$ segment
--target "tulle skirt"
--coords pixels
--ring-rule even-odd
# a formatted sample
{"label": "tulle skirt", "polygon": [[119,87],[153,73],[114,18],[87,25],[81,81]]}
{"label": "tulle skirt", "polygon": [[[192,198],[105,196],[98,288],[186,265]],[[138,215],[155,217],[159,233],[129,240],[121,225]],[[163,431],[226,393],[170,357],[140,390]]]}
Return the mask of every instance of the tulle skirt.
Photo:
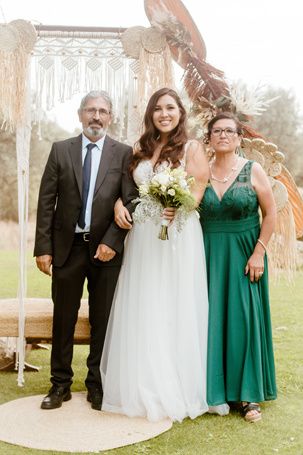
{"label": "tulle skirt", "polygon": [[140,224],[136,222],[126,238],[124,261],[121,270],[112,306],[101,363],[101,372],[104,394],[102,409],[131,416],[143,416],[154,422],[166,417],[180,421],[186,417],[194,418],[208,411],[206,400],[206,370],[207,348],[208,305],[206,270],[202,232],[196,211],[187,220],[181,232],[177,232],[173,225],[169,230],[169,240],[158,240],[159,226],[150,221]]}

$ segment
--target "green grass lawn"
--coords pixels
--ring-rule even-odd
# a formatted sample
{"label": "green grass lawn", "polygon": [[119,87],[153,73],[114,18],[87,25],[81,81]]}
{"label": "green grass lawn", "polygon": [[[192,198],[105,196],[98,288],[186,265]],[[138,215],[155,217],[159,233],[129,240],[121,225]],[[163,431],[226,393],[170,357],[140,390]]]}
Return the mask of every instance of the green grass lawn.
{"label": "green grass lawn", "polygon": [[[225,417],[206,415],[192,421],[187,419],[181,424],[174,424],[170,431],[152,440],[123,448],[101,453],[108,455],[231,455],[288,454],[303,455],[303,376],[302,351],[303,332],[302,328],[303,316],[303,270],[297,274],[294,284],[289,285],[282,280],[278,283],[271,286],[271,299],[273,330],[275,349],[278,390],[279,395],[277,400],[263,405],[263,420],[255,424],[248,424],[234,412]],[[22,389],[17,386],[15,373],[0,373],[0,403],[34,394],[44,394],[49,386],[49,363],[50,351],[34,350],[27,355],[27,362],[41,366],[39,373],[25,373],[25,385]],[[0,298],[16,297],[17,285],[17,261],[15,252],[0,252]],[[28,297],[49,297],[50,282],[49,278],[36,271],[34,260],[28,256]],[[84,390],[84,380],[86,372],[85,361],[87,353],[87,346],[75,346],[74,362],[75,379],[72,390],[77,391]],[[58,455],[59,452],[32,450],[10,445],[0,442],[0,454],[10,455],[21,454],[38,454],[42,453]]]}

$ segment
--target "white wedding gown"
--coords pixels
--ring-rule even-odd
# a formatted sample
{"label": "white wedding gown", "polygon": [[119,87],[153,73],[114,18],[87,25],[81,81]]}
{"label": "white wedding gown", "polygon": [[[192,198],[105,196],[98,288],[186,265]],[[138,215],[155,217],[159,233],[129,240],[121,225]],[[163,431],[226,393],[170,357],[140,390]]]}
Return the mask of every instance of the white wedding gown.
{"label": "white wedding gown", "polygon": [[[112,306],[101,363],[101,372],[104,394],[102,410],[133,416],[143,416],[154,422],[166,417],[179,421],[188,416],[194,418],[208,411],[206,400],[206,369],[207,347],[208,303],[205,259],[202,232],[196,211],[189,215],[180,233],[173,225],[168,228],[169,240],[158,240],[160,225],[150,218],[143,223],[135,222],[126,239],[124,258]],[[153,175],[153,168],[150,161],[142,161],[135,170],[134,177],[137,185],[150,180]]]}

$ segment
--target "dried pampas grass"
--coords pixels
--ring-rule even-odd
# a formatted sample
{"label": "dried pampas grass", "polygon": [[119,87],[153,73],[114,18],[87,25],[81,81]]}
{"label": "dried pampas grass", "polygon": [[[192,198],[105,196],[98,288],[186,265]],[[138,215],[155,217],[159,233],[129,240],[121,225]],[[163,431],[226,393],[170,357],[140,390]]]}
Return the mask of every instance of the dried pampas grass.
{"label": "dried pampas grass", "polygon": [[36,40],[36,32],[33,26],[28,22],[21,20],[17,20],[7,24],[0,26],[0,109],[1,127],[12,131],[18,126],[23,126],[25,119],[26,85],[28,82],[28,74],[30,54]]}

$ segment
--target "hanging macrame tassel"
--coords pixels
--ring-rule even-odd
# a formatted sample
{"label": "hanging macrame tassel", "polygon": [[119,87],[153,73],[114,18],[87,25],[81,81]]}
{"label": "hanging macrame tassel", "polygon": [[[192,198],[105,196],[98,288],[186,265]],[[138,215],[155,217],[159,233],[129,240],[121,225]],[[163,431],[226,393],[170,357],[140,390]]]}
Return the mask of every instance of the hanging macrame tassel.
{"label": "hanging macrame tassel", "polygon": [[24,125],[17,128],[16,137],[16,144],[18,171],[18,206],[19,228],[19,285],[18,289],[19,311],[19,332],[16,360],[18,368],[18,385],[23,387],[24,381],[25,349],[25,315],[24,304],[26,296],[27,285],[26,274],[26,261],[27,239],[28,211],[29,189],[29,159],[31,128],[31,112],[30,105],[31,101],[30,90],[30,72],[28,68],[27,78],[25,78],[27,87],[25,100],[23,108],[25,121]]}
{"label": "hanging macrame tassel", "polygon": [[62,61],[60,66],[61,72],[59,79],[59,101],[63,103],[64,102],[71,99],[73,95],[79,92],[80,88],[80,78],[79,61],[69,56],[62,59]]}
{"label": "hanging macrame tassel", "polygon": [[155,53],[148,52],[142,46],[140,50],[139,61],[140,65],[138,87],[138,97],[140,101],[141,113],[142,115],[144,111],[149,98],[155,91],[163,87],[167,87],[174,88],[171,55],[167,44],[163,51]]}
{"label": "hanging macrame tassel", "polygon": [[137,141],[142,131],[142,118],[140,115],[139,104],[140,106],[140,101],[138,97],[138,81],[140,66],[138,60],[133,60],[135,61],[131,62],[128,68],[128,81],[129,79],[128,89],[127,110],[126,135],[128,143],[132,145]]}
{"label": "hanging macrame tassel", "polygon": [[120,140],[125,140],[125,127],[124,129],[126,111],[127,107],[126,105],[128,85],[128,81],[126,77],[127,73],[125,65],[123,61],[120,57],[113,57],[112,59],[108,60],[107,64],[108,80],[109,85],[108,90],[114,105],[113,110],[113,126],[115,130],[115,136]]}
{"label": "hanging macrame tassel", "polygon": [[15,129],[17,125],[24,124],[23,108],[25,100],[25,86],[27,67],[28,69],[29,55],[25,52],[24,47],[20,46],[12,52],[8,52],[0,50],[0,115],[2,119],[2,126],[11,131]]}
{"label": "hanging macrame tassel", "polygon": [[267,251],[268,249],[269,267],[276,281],[281,275],[286,278],[288,282],[293,281],[297,265],[297,245],[295,225],[292,208],[290,203],[288,200],[286,204],[277,214],[276,226],[275,231],[268,245]]}
{"label": "hanging macrame tassel", "polygon": [[33,112],[32,118],[33,122],[38,124],[38,133],[41,138],[41,121],[45,114],[44,109],[51,110],[55,105],[56,100],[55,96],[56,90],[56,85],[55,62],[54,58],[49,56],[44,57],[39,59],[35,59],[35,77],[34,86],[36,87],[35,94],[33,102]]}
{"label": "hanging macrame tassel", "polygon": [[104,65],[101,58],[95,57],[91,58],[91,57],[85,60],[85,68],[84,72],[85,76],[84,79],[85,87],[85,93],[93,90],[99,90],[101,89],[106,90],[106,86]]}

